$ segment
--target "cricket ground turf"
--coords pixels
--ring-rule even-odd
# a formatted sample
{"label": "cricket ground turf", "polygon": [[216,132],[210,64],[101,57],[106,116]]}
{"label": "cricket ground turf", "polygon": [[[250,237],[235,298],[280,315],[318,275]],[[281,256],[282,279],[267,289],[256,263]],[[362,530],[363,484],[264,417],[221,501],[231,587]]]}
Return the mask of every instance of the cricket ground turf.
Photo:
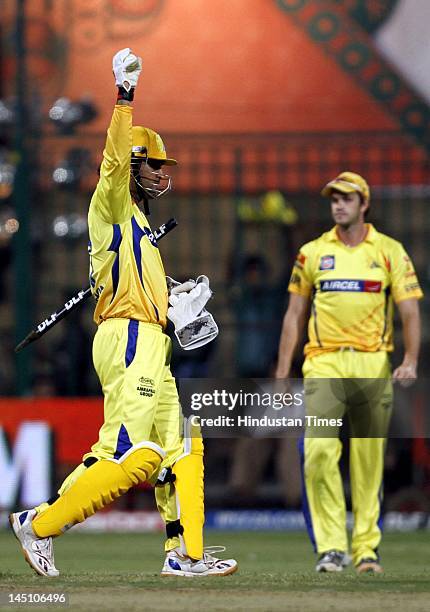
{"label": "cricket ground turf", "polygon": [[[55,558],[62,575],[54,580],[35,576],[25,562],[12,532],[1,531],[0,536],[0,610],[17,609],[17,605],[10,607],[5,602],[8,593],[43,592],[67,593],[70,605],[62,609],[86,611],[103,610],[131,611],[138,610],[178,612],[188,610],[199,612],[249,610],[273,611],[328,612],[400,611],[413,612],[430,611],[430,536],[429,532],[391,533],[384,535],[381,551],[385,573],[380,576],[357,576],[351,567],[340,574],[318,574],[314,571],[315,557],[304,533],[245,532],[209,532],[206,536],[207,544],[223,544],[227,546],[227,555],[238,559],[240,569],[236,574],[222,578],[163,578],[158,575],[164,559],[162,534],[96,534],[70,533],[55,541]],[[37,606],[38,609],[61,609],[57,606]],[[25,608],[36,608],[27,604]]]}

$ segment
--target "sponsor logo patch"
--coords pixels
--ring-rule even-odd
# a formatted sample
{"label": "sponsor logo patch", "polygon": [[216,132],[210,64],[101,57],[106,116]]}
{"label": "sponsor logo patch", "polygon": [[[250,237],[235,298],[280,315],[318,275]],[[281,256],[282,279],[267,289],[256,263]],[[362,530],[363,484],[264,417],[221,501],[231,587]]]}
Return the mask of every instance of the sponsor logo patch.
{"label": "sponsor logo patch", "polygon": [[139,384],[136,389],[138,391],[141,396],[152,397],[155,393],[154,384],[154,380],[150,378],[143,377],[139,377]]}
{"label": "sponsor logo patch", "polygon": [[303,269],[304,264],[306,260],[306,256],[299,252],[296,258],[294,265],[294,267],[296,267],[299,269]]}
{"label": "sponsor logo patch", "polygon": [[289,284],[293,285],[297,285],[300,286],[301,284],[301,279],[300,275],[294,272],[291,276]]}
{"label": "sponsor logo patch", "polygon": [[319,269],[322,270],[331,270],[335,268],[335,256],[333,255],[329,255],[325,256],[322,256],[320,260],[320,264]]}
{"label": "sponsor logo patch", "polygon": [[377,293],[381,292],[382,285],[382,281],[364,280],[359,280],[339,279],[337,280],[329,280],[321,281],[320,286],[320,290],[325,292],[329,291],[346,292],[366,292]]}
{"label": "sponsor logo patch", "polygon": [[148,227],[143,227],[145,234],[148,238],[152,245],[153,246],[157,248],[158,248],[158,244],[154,234]]}
{"label": "sponsor logo patch", "polygon": [[407,291],[407,292],[416,290],[420,289],[420,286],[418,282],[413,283],[408,285],[405,285],[405,291]]}

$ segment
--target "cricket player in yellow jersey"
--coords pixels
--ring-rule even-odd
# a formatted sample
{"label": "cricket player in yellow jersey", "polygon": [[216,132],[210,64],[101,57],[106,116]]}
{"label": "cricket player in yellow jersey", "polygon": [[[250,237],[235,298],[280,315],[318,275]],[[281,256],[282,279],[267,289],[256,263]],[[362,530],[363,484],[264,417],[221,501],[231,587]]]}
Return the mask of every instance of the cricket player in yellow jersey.
{"label": "cricket player in yellow jersey", "polygon": [[[420,339],[419,300],[422,294],[412,262],[399,242],[379,232],[364,219],[369,207],[370,189],[364,178],[352,172],[343,172],[324,187],[322,195],[330,198],[332,216],[336,224],[331,230],[301,248],[294,266],[289,286],[290,302],[283,323],[276,376],[281,379],[289,376],[293,355],[299,342],[310,310],[304,366],[306,410],[308,415],[341,419],[348,414],[351,429],[350,450],[350,473],[354,526],[352,536],[352,559],[358,572],[382,572],[377,549],[381,539],[380,518],[385,445],[392,405],[392,380],[406,385],[416,378]],[[328,436],[310,424],[301,445],[304,487],[303,507],[310,537],[319,556],[316,571],[340,571],[349,563],[344,492],[338,464],[342,452],[337,426],[330,428]],[[391,373],[389,354],[393,349],[393,301],[398,308],[403,327],[404,357],[400,366]]]}
{"label": "cricket player in yellow jersey", "polygon": [[141,68],[141,60],[127,48],[117,53],[113,60],[113,70],[118,88],[118,98],[109,128],[97,186],[90,203],[88,219],[90,239],[90,282],[96,301],[94,317],[98,327],[93,346],[93,360],[104,393],[104,420],[98,440],[83,458],[83,462],[64,482],[56,499],[33,510],[12,514],[10,518],[12,527],[23,548],[26,559],[37,573],[47,576],[59,576],[54,561],[52,537],[60,535],[70,527],[81,522],[139,483],[157,481],[161,486],[156,489],[157,505],[167,525],[167,557],[161,574],[185,576],[226,575],[238,569],[235,560],[219,560],[203,549],[204,498],[203,493],[203,442],[198,435],[180,434],[188,428],[182,416],[175,382],[170,370],[171,340],[163,333],[167,315],[173,321],[178,339],[186,350],[198,345],[217,335],[212,317],[204,308],[211,295],[207,276],[181,284],[170,279],[171,289],[169,297],[165,274],[156,240],[140,207],[149,213],[148,200],[160,197],[170,189],[170,177],[163,172],[162,166],[176,164],[176,160],[168,159],[160,136],[148,128],[132,125],[132,103]]}

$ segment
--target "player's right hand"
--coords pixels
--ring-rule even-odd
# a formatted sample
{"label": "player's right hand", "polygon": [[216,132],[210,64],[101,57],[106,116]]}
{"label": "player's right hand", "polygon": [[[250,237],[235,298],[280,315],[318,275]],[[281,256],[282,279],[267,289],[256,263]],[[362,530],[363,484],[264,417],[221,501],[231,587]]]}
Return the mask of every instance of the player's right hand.
{"label": "player's right hand", "polygon": [[128,92],[132,88],[136,87],[142,68],[142,59],[133,53],[130,48],[125,48],[116,53],[113,58],[113,71],[115,78],[115,82],[118,87],[123,87]]}

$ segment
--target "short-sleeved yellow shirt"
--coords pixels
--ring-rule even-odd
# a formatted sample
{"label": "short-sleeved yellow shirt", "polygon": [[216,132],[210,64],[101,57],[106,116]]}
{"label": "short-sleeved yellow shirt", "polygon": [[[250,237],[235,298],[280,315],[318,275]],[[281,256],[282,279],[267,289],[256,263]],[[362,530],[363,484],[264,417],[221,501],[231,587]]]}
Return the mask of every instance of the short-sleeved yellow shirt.
{"label": "short-sleeved yellow shirt", "polygon": [[298,253],[288,287],[290,292],[310,298],[312,303],[308,331],[309,340],[305,347],[305,356],[347,347],[362,351],[393,351],[393,301],[397,303],[410,298],[421,299],[423,295],[412,263],[401,243],[377,231],[369,223],[366,238],[356,247],[348,247],[339,239],[336,227],[303,246]]}

